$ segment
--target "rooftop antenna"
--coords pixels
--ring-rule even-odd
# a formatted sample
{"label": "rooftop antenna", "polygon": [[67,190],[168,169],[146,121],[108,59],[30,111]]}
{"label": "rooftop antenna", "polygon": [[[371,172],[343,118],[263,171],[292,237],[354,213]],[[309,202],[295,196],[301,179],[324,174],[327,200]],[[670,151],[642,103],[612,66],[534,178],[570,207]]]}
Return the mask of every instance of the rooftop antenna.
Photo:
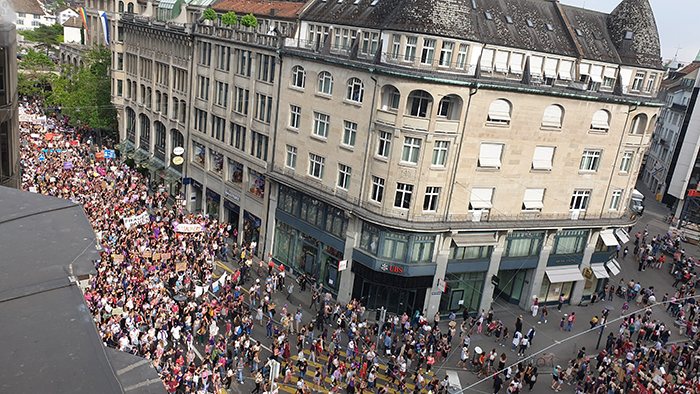
{"label": "rooftop antenna", "polygon": [[675,57],[677,57],[679,50],[683,49],[682,47],[678,46],[676,49]]}

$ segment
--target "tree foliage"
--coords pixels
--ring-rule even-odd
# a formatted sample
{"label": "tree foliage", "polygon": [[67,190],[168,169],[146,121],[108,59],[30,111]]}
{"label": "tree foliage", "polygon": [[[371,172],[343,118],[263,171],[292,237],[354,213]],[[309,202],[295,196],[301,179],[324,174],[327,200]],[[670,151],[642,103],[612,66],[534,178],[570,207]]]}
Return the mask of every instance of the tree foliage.
{"label": "tree foliage", "polygon": [[255,16],[251,13],[246,15],[241,18],[241,24],[246,27],[256,27],[258,26],[258,22]]}
{"label": "tree foliage", "polygon": [[30,41],[37,42],[36,47],[45,50],[47,56],[49,52],[58,53],[58,44],[63,41],[63,26],[57,24],[52,25],[42,25],[33,30],[19,31],[19,34],[23,35],[26,40]]}
{"label": "tree foliage", "polygon": [[61,77],[57,78],[50,100],[62,107],[62,113],[69,117],[69,125],[87,125],[94,128],[108,129],[116,125],[116,111],[111,102],[111,81],[110,76],[111,52],[106,46],[99,45],[86,52],[82,58],[83,65],[79,67],[69,65],[63,71]]}
{"label": "tree foliage", "polygon": [[34,96],[45,98],[50,94],[51,87],[56,77],[54,73],[56,66],[54,62],[46,55],[33,49],[28,48],[25,55],[23,55],[21,61],[18,61],[18,91],[19,95]]}
{"label": "tree foliage", "polygon": [[212,21],[217,19],[217,15],[215,11],[212,9],[205,9],[203,13],[204,18],[208,20],[212,20]]}
{"label": "tree foliage", "polygon": [[235,12],[230,11],[221,16],[222,23],[228,26],[231,26],[237,24],[238,20],[238,18]]}

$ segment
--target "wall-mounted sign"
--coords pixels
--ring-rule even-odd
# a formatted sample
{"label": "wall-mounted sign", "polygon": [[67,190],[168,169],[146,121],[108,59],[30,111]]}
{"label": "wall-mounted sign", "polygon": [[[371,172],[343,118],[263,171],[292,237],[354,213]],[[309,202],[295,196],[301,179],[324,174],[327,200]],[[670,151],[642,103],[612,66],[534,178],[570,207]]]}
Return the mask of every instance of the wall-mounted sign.
{"label": "wall-mounted sign", "polygon": [[338,271],[343,271],[347,269],[347,266],[348,260],[340,260],[338,263]]}
{"label": "wall-mounted sign", "polygon": [[381,270],[399,274],[403,274],[403,268],[401,267],[396,266],[383,263],[380,267]]}
{"label": "wall-mounted sign", "polygon": [[174,165],[180,165],[184,163],[184,159],[183,158],[179,156],[174,156],[176,157],[173,157],[172,161]]}

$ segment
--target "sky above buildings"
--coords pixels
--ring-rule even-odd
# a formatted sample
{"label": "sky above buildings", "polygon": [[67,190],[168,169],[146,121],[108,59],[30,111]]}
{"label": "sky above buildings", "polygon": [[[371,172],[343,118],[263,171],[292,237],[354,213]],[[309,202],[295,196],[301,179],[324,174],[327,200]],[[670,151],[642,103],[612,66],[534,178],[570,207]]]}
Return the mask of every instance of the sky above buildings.
{"label": "sky above buildings", "polygon": [[[694,60],[700,49],[700,34],[698,33],[697,16],[700,12],[700,1],[696,0],[650,0],[657,24],[661,42],[663,59],[667,60],[672,58],[678,50],[678,60],[686,63]],[[561,3],[609,13],[619,4],[620,0],[560,0]]]}

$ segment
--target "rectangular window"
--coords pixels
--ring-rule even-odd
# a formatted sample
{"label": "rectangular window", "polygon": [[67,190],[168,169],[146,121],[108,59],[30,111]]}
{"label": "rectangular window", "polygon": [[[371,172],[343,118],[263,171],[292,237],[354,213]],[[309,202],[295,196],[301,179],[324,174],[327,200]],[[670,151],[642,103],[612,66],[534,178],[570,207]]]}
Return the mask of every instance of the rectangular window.
{"label": "rectangular window", "polygon": [[228,175],[229,181],[235,184],[240,185],[242,184],[243,170],[243,164],[237,162],[233,160],[229,159],[228,162]]}
{"label": "rectangular window", "polygon": [[383,199],[383,195],[385,183],[385,180],[376,176],[372,176],[372,187],[371,191],[370,200],[375,201],[373,202],[381,203]]}
{"label": "rectangular window", "polygon": [[118,53],[117,56],[117,70],[123,70],[123,53]]}
{"label": "rectangular window", "polygon": [[255,157],[262,160],[266,161],[267,157],[269,138],[265,135],[251,130],[251,149],[250,154]]}
{"label": "rectangular window", "polygon": [[552,253],[557,255],[566,254],[581,254],[585,248],[588,236],[588,230],[566,230],[558,233],[555,237],[555,241]]}
{"label": "rectangular window", "polygon": [[439,61],[439,65],[445,67],[450,67],[451,63],[452,55],[454,47],[454,42],[443,42]]}
{"label": "rectangular window", "polygon": [[397,183],[396,193],[395,196],[394,207],[404,209],[409,209],[410,207],[411,199],[413,191],[413,185],[401,183]]}
{"label": "rectangular window", "polygon": [[504,145],[503,144],[489,143],[482,143],[481,146],[479,155],[478,166],[481,168],[501,168],[501,158]]}
{"label": "rectangular window", "polygon": [[390,150],[391,144],[391,139],[393,138],[392,133],[388,132],[380,131],[379,134],[378,148],[377,155],[384,158],[388,158]]}
{"label": "rectangular window", "polygon": [[370,42],[370,32],[364,32],[363,34],[361,50],[362,53],[367,54],[369,50]]}
{"label": "rectangular window", "polygon": [[433,59],[435,50],[436,40],[432,39],[427,39],[423,38],[423,45],[421,57],[421,64],[431,65],[433,63]]}
{"label": "rectangular window", "polygon": [[210,66],[211,60],[211,43],[202,42],[200,46],[200,64],[207,66]]}
{"label": "rectangular window", "polygon": [[313,177],[318,179],[322,179],[323,175],[325,162],[325,158],[316,154],[310,153],[309,158],[310,158],[309,165],[309,175]]}
{"label": "rectangular window", "polygon": [[401,40],[401,36],[399,35],[393,35],[392,42],[391,58],[394,59],[398,59],[400,52]]}
{"label": "rectangular window", "polygon": [[434,236],[414,236],[413,239],[413,244],[411,256],[411,262],[427,262],[432,260],[432,256],[434,241]]}
{"label": "rectangular window", "polygon": [[236,71],[239,75],[250,77],[251,73],[252,53],[253,52],[244,50],[236,49],[236,56],[237,60]]}
{"label": "rectangular window", "polygon": [[228,83],[225,83],[217,81],[216,80],[217,90],[216,104],[225,108],[227,107],[228,99],[228,91],[229,87]]}
{"label": "rectangular window", "polygon": [[[117,80],[117,95],[118,97],[122,97],[123,85],[123,81],[121,80]],[[0,75],[1,78],[3,76],[1,75]]]}
{"label": "rectangular window", "polygon": [[203,133],[206,133],[207,125],[206,127],[207,123],[208,114],[204,111],[201,110],[197,108],[195,108],[194,121],[194,129]]}
{"label": "rectangular window", "polygon": [[338,182],[337,184],[340,189],[348,190],[350,185],[351,173],[352,170],[351,167],[341,164],[339,164],[338,167],[339,172],[338,175]]}
{"label": "rectangular window", "polygon": [[255,119],[267,123],[269,123],[271,119],[272,107],[272,97],[268,96],[258,93],[256,93],[255,112]]}
{"label": "rectangular window", "polygon": [[314,125],[313,134],[320,137],[327,138],[328,134],[329,126],[329,122],[330,118],[329,115],[323,114],[314,111]]}
{"label": "rectangular window", "polygon": [[293,146],[287,145],[286,148],[286,155],[285,166],[289,168],[294,169],[296,168],[297,152],[297,148]]}
{"label": "rectangular window", "polygon": [[519,232],[515,231],[506,238],[505,248],[503,257],[522,257],[535,256],[539,255],[541,246],[544,239],[544,232],[535,232],[527,231]]}
{"label": "rectangular window", "polygon": [[645,77],[645,73],[643,72],[637,72],[634,79],[631,90],[636,91],[641,91]]}
{"label": "rectangular window", "polygon": [[448,151],[449,145],[449,141],[435,141],[431,165],[434,166],[444,167],[446,162],[446,156]]}
{"label": "rectangular window", "polygon": [[234,98],[235,100],[234,111],[244,115],[248,114],[249,91],[250,90],[235,86],[234,89]]}
{"label": "rectangular window", "polygon": [[211,136],[216,139],[223,142],[225,141],[225,126],[226,120],[217,116],[212,115],[212,128],[211,132],[212,132]]}
{"label": "rectangular window", "polygon": [[620,168],[620,172],[626,173],[629,171],[634,153],[635,152],[629,151],[625,152],[624,153],[621,161]]}
{"label": "rectangular window", "polygon": [[572,196],[570,206],[570,210],[579,211],[585,211],[587,207],[590,195],[590,190],[575,190]]}
{"label": "rectangular window", "polygon": [[230,47],[225,46],[221,45],[216,45],[217,49],[217,57],[218,55],[217,64],[217,68],[221,70],[228,71],[230,70]]}
{"label": "rectangular window", "polygon": [[202,99],[207,100],[209,99],[209,88],[210,78],[206,77],[200,75],[199,77],[198,75],[199,83],[198,97]]}
{"label": "rectangular window", "polygon": [[257,78],[265,82],[274,83],[274,75],[275,71],[276,61],[274,56],[268,55],[258,54],[258,74]]}
{"label": "rectangular window", "polygon": [[644,91],[648,93],[652,91],[655,83],[656,75],[657,74],[650,74],[649,79],[648,77],[647,83]]}
{"label": "rectangular window", "polygon": [[597,171],[598,167],[600,161],[601,151],[597,150],[585,150],[583,153],[580,165],[580,171]]}
{"label": "rectangular window", "polygon": [[458,69],[465,69],[466,65],[467,56],[468,50],[468,45],[466,44],[460,44],[457,58],[456,67]]}
{"label": "rectangular window", "polygon": [[298,106],[294,105],[290,105],[290,123],[289,125],[291,128],[298,129],[300,124],[301,114],[301,108]]}
{"label": "rectangular window", "polygon": [[610,206],[610,210],[618,210],[620,205],[621,198],[623,193],[623,189],[615,189],[612,194]]}
{"label": "rectangular window", "polygon": [[529,188],[525,190],[525,194],[523,199],[523,203],[522,210],[539,210],[543,209],[543,200],[545,192],[545,189],[541,188]]}
{"label": "rectangular window", "polygon": [[231,128],[230,145],[234,146],[235,148],[240,150],[245,151],[246,141],[246,127],[235,123],[231,123]]}
{"label": "rectangular window", "polygon": [[470,199],[470,203],[469,210],[479,210],[490,209],[492,208],[493,188],[472,188]]}
{"label": "rectangular window", "polygon": [[490,259],[493,247],[491,246],[478,246],[458,247],[453,245],[450,248],[448,259],[448,261],[471,260],[476,260],[478,259],[483,260]]}
{"label": "rectangular window", "polygon": [[404,56],[404,60],[407,61],[414,61],[416,52],[417,42],[417,37],[407,37],[406,40]]}
{"label": "rectangular window", "polygon": [[427,186],[426,189],[423,207],[423,211],[434,212],[436,211],[440,192],[441,188],[439,187],[435,187]]}
{"label": "rectangular window", "polygon": [[403,146],[402,157],[402,161],[414,164],[418,164],[417,163],[419,156],[421,144],[421,139],[410,137],[405,137]]}
{"label": "rectangular window", "polygon": [[355,143],[357,128],[357,123],[348,121],[344,121],[344,127],[343,144],[350,147],[354,147]]}

